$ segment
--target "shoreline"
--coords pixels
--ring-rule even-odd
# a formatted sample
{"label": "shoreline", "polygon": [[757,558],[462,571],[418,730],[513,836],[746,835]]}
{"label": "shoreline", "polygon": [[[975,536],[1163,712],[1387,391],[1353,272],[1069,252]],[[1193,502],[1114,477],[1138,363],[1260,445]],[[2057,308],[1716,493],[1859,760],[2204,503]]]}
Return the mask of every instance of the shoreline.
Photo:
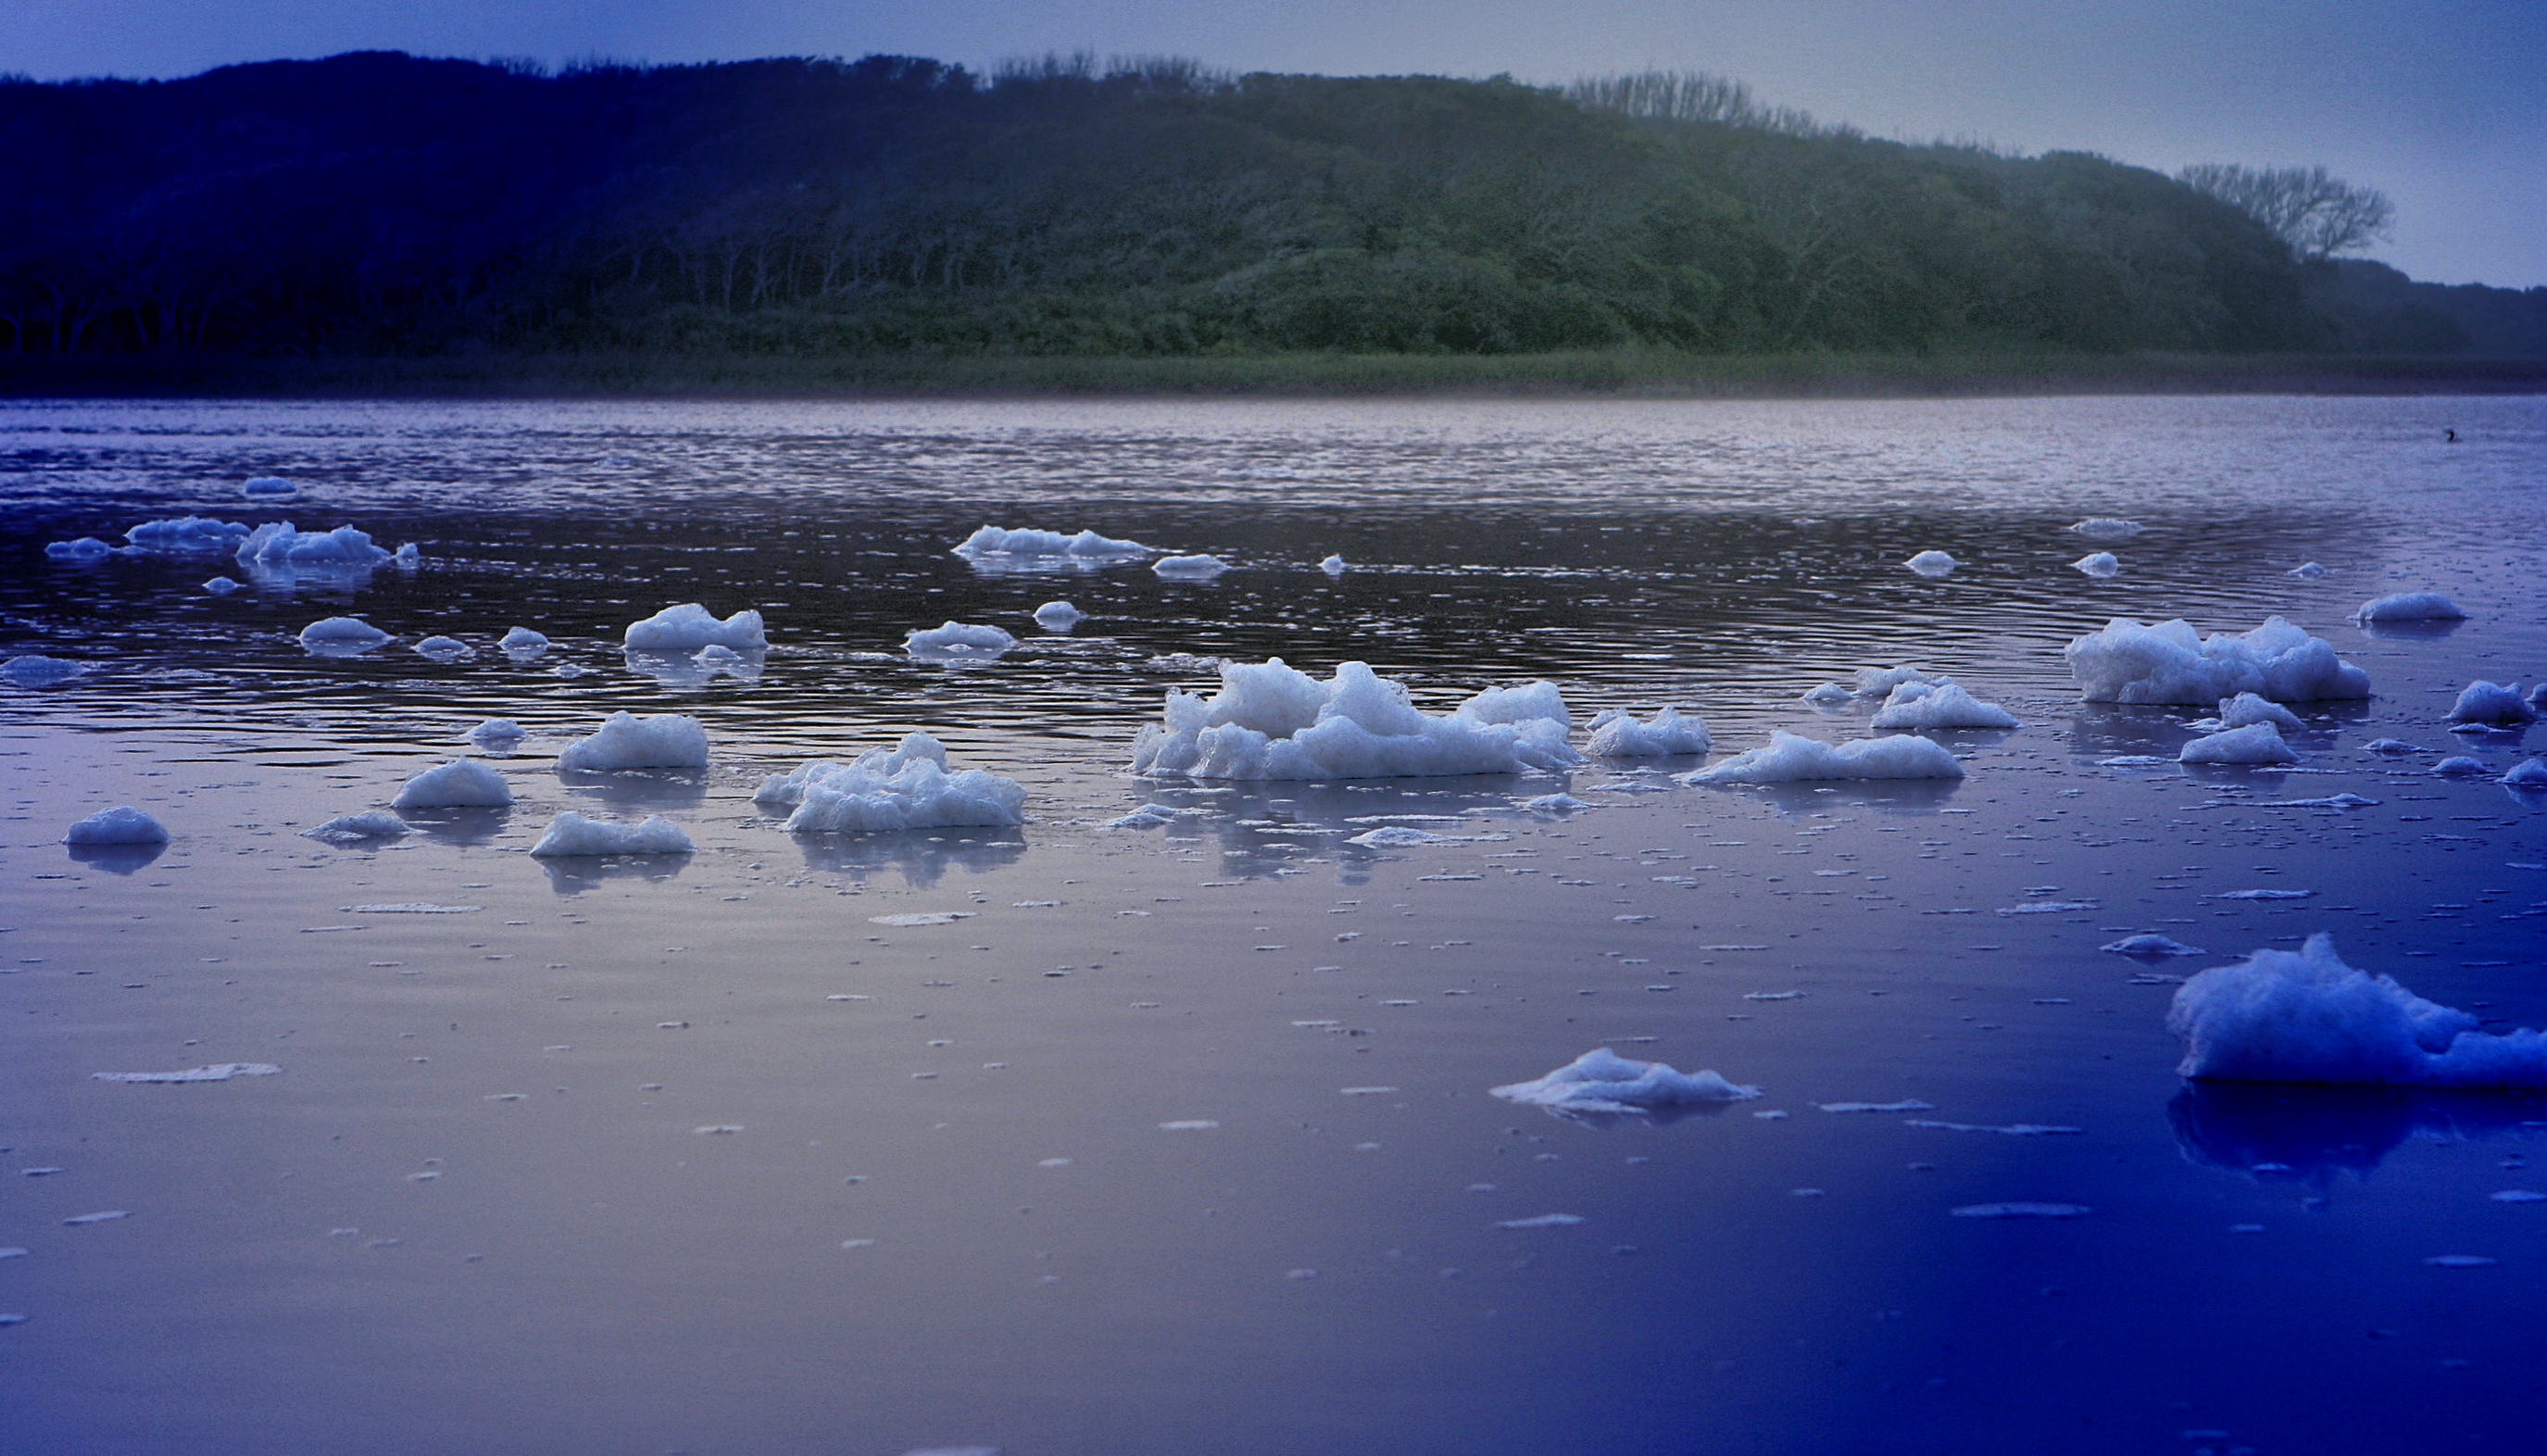
{"label": "shoreline", "polygon": [[1936,398],[2156,394],[2450,395],[2547,393],[2547,358],[2479,359],[2298,355],[1909,355],[1882,354],[1692,355],[1652,350],[1528,355],[974,356],[694,356],[604,354],[244,360],[224,357],[92,357],[61,364],[40,355],[0,356],[0,398],[652,398],[1485,397],[1692,399]]}

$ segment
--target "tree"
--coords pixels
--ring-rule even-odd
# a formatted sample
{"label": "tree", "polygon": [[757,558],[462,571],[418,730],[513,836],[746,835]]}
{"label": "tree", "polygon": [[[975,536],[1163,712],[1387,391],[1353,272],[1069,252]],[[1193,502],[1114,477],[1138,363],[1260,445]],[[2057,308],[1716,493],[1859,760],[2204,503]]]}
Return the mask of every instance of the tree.
{"label": "tree", "polygon": [[2389,234],[2396,211],[2388,196],[2374,188],[2348,183],[2330,175],[2325,167],[2258,168],[2236,164],[2206,163],[2186,167],[2177,174],[2181,183],[2249,214],[2303,259],[2325,259],[2340,253],[2360,251]]}

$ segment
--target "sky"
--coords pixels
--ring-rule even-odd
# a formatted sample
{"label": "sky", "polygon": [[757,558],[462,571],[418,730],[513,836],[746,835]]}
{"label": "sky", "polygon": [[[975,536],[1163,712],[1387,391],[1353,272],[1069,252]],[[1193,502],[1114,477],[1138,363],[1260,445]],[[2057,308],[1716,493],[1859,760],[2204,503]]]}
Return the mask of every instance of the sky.
{"label": "sky", "polygon": [[2025,152],[2077,148],[2167,171],[2197,161],[2326,165],[2343,178],[2384,189],[2399,206],[2395,235],[2372,253],[2422,280],[2547,286],[2547,0],[0,0],[0,70],[48,79],[101,75],[172,78],[234,62],[388,48],[436,55],[680,62],[781,55],[919,54],[980,67],[1044,51],[1186,55],[1228,70],[1495,76],[1554,85],[1583,74],[1653,67],[1708,70],[1749,82],[1759,99],[1902,139],[1971,138]]}

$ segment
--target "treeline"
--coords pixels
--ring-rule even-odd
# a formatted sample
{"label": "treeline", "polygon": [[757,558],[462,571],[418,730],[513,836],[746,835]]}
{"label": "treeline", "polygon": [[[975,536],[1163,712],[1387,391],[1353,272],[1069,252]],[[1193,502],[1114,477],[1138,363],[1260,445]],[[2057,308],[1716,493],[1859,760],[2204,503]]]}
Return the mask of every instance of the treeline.
{"label": "treeline", "polygon": [[[227,68],[173,82],[0,82],[0,348],[22,355],[434,356],[482,351],[775,354],[1162,355],[1330,351],[1491,354],[1633,346],[1698,351],[2046,349],[2088,352],[2538,348],[2537,326],[2488,334],[2444,301],[2353,286],[2350,264],[2304,263],[2247,214],[2158,174],[2076,153],[2030,157],[1876,140],[1729,96],[1567,95],[1504,81],[1212,74],[1187,62],[1049,62],[982,76],[926,59],[798,60],[561,72],[366,53]],[[2375,293],[2375,328],[2343,312]]]}

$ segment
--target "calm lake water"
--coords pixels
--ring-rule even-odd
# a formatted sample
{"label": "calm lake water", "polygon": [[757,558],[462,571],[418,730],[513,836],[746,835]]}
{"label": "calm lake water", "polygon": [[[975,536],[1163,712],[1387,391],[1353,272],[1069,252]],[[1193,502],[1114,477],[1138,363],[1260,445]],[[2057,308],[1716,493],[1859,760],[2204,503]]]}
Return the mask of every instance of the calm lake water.
{"label": "calm lake water", "polygon": [[[875,1453],[993,1446],[1010,1456],[2524,1450],[2547,1358],[2547,1099],[2183,1082],[2163,1017],[2175,977],[2327,929],[2347,961],[2504,1025],[2547,1025],[2547,804],[2430,768],[2447,751],[2508,769],[2547,742],[2445,732],[2460,686],[2547,675],[2547,400],[2124,399],[1942,402],[0,403],[0,656],[44,652],[90,670],[0,702],[0,1447],[23,1453]],[[1817,713],[1801,692],[1898,661],[1949,672],[2026,727],[1945,736],[1971,770],[1960,784],[1689,788],[1690,758],[1510,778],[1223,786],[1129,777],[1131,736],[1214,655],[1368,661],[1439,711],[1485,685],[1553,678],[1576,712],[1683,704],[1736,751],[1780,728],[1862,737],[1867,705]],[[2081,705],[2059,649],[2116,615],[2243,632],[2279,612],[2371,675],[2370,703],[2307,708],[2291,772],[2105,764],[2176,751],[2196,711]],[[915,727],[1032,791],[1022,828],[792,838],[750,803],[761,774],[886,744]],[[44,544],[190,513],[416,542],[419,570],[207,593],[225,557],[47,561]],[[1765,1089],[1719,1113],[1590,1126],[1489,1097],[1599,1045]],[[330,849],[299,831],[387,801],[488,716],[524,724],[510,812],[430,814],[385,849]],[[980,524],[1095,530],[1235,563],[1213,583],[1165,582],[1138,563],[1079,574],[986,574],[947,551]],[[622,658],[625,624],[677,601],[764,611],[773,646],[757,678],[658,679]],[[706,773],[561,777],[553,753],[617,708],[698,715],[715,747]],[[558,866],[525,851],[560,810],[681,821],[695,857]],[[2348,620],[2366,597],[2442,589],[2472,614],[2455,632],[2371,636]],[[1021,646],[986,666],[914,664],[902,635],[950,620],[1006,627]],[[129,802],[175,835],[155,857],[65,850],[71,819]],[[364,657],[311,657],[294,634],[347,611],[398,636]],[[2072,569],[2090,516],[2142,522],[2109,581]],[[98,1081],[93,1073],[270,1062],[280,1074],[174,1086]],[[2143,930],[2213,953],[2151,967],[2097,948]],[[1388,821],[1461,836],[1406,849],[1344,842]],[[2011,1200],[2086,1207],[2062,1220],[1954,1217]],[[1198,811],[1150,830],[1102,827],[1142,802]],[[492,646],[515,624],[559,644],[522,664]],[[1065,637],[1027,617],[1056,596],[1091,614]],[[1965,562],[1935,581],[1898,564],[1932,547]],[[439,632],[477,648],[451,664],[409,650]],[[240,498],[265,473],[302,486],[280,506]],[[1563,788],[1595,807],[1557,815],[1518,806]]]}

